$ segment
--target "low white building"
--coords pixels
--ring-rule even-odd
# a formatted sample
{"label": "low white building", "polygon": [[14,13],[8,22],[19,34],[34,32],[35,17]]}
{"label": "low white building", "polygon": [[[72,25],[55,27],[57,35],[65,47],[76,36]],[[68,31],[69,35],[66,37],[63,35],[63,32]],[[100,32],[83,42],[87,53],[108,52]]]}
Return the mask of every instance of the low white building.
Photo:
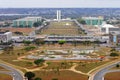
{"label": "low white building", "polygon": [[4,42],[8,42],[12,40],[12,32],[0,32],[0,43]]}

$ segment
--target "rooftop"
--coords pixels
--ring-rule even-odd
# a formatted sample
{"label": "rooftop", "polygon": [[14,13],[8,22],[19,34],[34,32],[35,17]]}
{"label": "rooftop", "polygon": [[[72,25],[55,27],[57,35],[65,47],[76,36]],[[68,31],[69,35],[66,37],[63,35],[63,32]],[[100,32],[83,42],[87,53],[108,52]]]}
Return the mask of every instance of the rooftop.
{"label": "rooftop", "polygon": [[82,17],[82,19],[102,19],[103,21],[103,17],[101,16],[97,17]]}
{"label": "rooftop", "polygon": [[1,31],[3,32],[0,31],[0,34],[8,34],[12,32],[5,32]]}
{"label": "rooftop", "polygon": [[[103,25],[102,26],[102,27],[107,28],[115,28],[113,25],[109,24],[105,24]],[[117,28],[117,27],[116,26],[116,28]]]}
{"label": "rooftop", "polygon": [[31,21],[35,21],[37,19],[41,19],[43,17],[26,17],[24,18],[23,18],[15,20],[13,21],[27,21],[25,20],[29,21],[27,20]]}

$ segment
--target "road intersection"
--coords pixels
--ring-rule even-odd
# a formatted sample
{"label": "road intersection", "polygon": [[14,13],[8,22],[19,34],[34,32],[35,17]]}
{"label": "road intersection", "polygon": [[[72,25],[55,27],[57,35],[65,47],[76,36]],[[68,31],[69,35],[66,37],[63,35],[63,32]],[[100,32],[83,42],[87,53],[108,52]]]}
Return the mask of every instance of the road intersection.
{"label": "road intersection", "polygon": [[90,75],[89,80],[104,80],[104,77],[106,73],[113,72],[119,72],[120,70],[109,70],[117,64],[120,64],[120,60],[117,61],[104,67],[98,70],[92,74]]}
{"label": "road intersection", "polygon": [[23,75],[16,69],[12,67],[5,64],[0,63],[0,66],[6,69],[7,70],[9,71],[0,71],[0,73],[5,74],[7,74],[13,77],[13,80],[24,80],[23,77]]}

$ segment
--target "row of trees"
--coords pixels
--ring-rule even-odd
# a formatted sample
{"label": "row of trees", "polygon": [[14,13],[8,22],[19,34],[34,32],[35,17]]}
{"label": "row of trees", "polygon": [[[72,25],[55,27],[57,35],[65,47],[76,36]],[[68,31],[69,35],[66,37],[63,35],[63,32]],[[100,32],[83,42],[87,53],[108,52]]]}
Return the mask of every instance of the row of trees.
{"label": "row of trees", "polygon": [[[99,45],[100,43],[100,41],[93,41],[95,42],[88,41],[84,41],[81,43],[87,46],[93,44],[95,44]],[[36,39],[34,42],[35,44],[39,46],[40,45],[44,45],[45,44],[44,40]],[[60,44],[61,47],[63,47],[61,46],[67,42],[64,40],[60,40],[59,39],[58,44]],[[23,41],[24,44],[28,46],[33,42],[30,41]],[[77,46],[78,42],[76,41],[71,42],[75,45],[73,46]],[[49,41],[48,44],[50,43]],[[55,42],[50,42],[53,43]]]}
{"label": "row of trees", "polygon": [[42,25],[43,22],[39,21],[37,23],[36,21],[33,25],[34,27],[38,27]]}
{"label": "row of trees", "polygon": [[[32,72],[26,72],[24,76],[29,80],[42,80],[42,78],[39,78],[39,77],[34,78],[35,77],[35,73]],[[54,78],[52,80],[59,80],[57,78]],[[33,79],[34,78],[34,79]]]}
{"label": "row of trees", "polygon": [[34,42],[25,40],[23,41],[24,45],[28,46],[33,43],[34,43],[39,46],[40,45],[42,45],[46,43],[42,40],[36,39]]}
{"label": "row of trees", "polygon": [[84,20],[80,18],[77,20],[77,21],[82,24],[85,25],[86,24],[85,20]]}
{"label": "row of trees", "polygon": [[47,24],[48,26],[49,22],[46,22],[45,19],[41,19],[41,21],[38,21],[33,24],[34,27],[38,27],[42,25],[46,26]]}
{"label": "row of trees", "polygon": [[[35,77],[35,74],[32,72],[26,72],[24,76],[27,77],[28,80],[33,80],[34,77]],[[38,66],[46,61],[43,59],[38,59],[34,61],[34,65],[35,64]],[[38,77],[37,76],[34,80],[42,80],[42,79]]]}
{"label": "row of trees", "polygon": [[111,53],[110,54],[111,57],[116,57],[120,55],[114,52],[113,52]]}
{"label": "row of trees", "polygon": [[23,49],[27,51],[33,50],[37,47],[34,46],[28,46]]}
{"label": "row of trees", "polygon": [[111,52],[110,55],[111,57],[115,57],[119,56],[119,55],[116,50],[117,49],[113,48],[109,51]]}
{"label": "row of trees", "polygon": [[34,76],[35,78],[35,73],[31,72],[26,72],[24,76],[29,80],[33,80],[34,77],[34,79],[35,80],[43,80],[41,78],[37,77],[35,79]]}

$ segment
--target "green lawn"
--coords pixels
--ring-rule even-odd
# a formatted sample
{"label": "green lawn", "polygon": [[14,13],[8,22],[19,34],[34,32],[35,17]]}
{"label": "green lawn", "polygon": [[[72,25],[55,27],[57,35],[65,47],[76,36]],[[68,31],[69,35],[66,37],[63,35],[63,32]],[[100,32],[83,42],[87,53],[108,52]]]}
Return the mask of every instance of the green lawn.
{"label": "green lawn", "polygon": [[53,78],[57,78],[59,80],[88,80],[88,76],[76,73],[72,72],[73,71],[69,71],[65,70],[67,71],[53,72],[55,71],[47,72],[45,71],[41,71],[33,72],[37,75],[35,76],[38,77],[42,78],[42,80],[52,80]]}
{"label": "green lawn", "polygon": [[69,62],[63,62],[65,61],[61,62],[63,61],[59,62],[47,62],[48,65],[49,66],[44,69],[52,69],[56,68],[63,69],[68,69],[73,65]]}
{"label": "green lawn", "polygon": [[[76,24],[73,22],[68,21],[64,22],[51,22],[50,25],[49,24],[47,29],[43,29],[41,33],[41,34],[54,35],[52,34],[57,35],[76,35],[85,34],[81,32],[83,31],[79,30],[78,29],[78,28]],[[69,25],[66,25],[67,24]]]}
{"label": "green lawn", "polygon": [[102,61],[100,62],[96,62],[84,63],[79,63],[79,64],[76,68],[76,70],[82,71],[82,72],[86,73],[95,68],[108,62],[106,61]]}

